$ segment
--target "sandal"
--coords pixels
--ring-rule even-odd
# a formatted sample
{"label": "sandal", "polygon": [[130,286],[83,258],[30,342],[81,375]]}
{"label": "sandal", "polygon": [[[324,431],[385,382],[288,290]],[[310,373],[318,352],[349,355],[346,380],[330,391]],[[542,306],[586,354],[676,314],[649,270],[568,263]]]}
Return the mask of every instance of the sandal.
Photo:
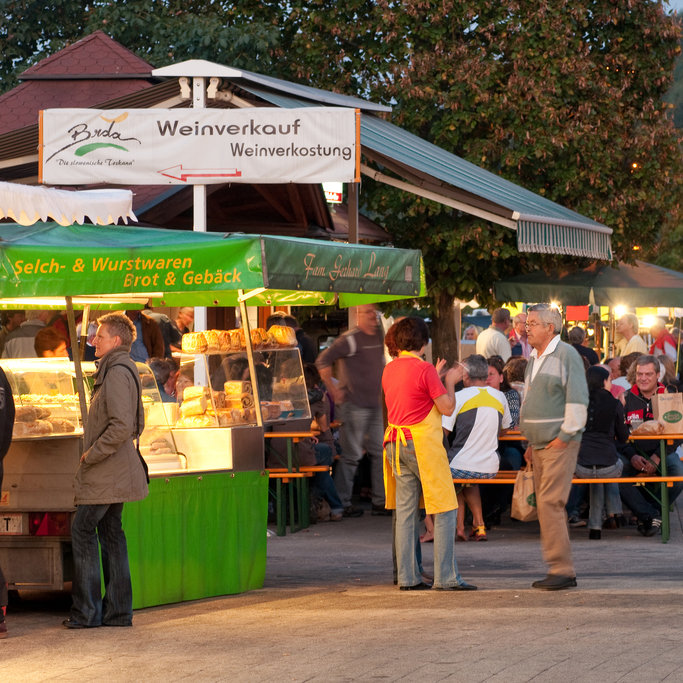
{"label": "sandal", "polygon": [[483,525],[479,526],[473,526],[470,536],[470,540],[475,541],[487,541],[486,527]]}
{"label": "sandal", "polygon": [[468,540],[467,536],[464,535],[464,533],[457,533],[456,536],[456,542],[459,541],[466,541]]}

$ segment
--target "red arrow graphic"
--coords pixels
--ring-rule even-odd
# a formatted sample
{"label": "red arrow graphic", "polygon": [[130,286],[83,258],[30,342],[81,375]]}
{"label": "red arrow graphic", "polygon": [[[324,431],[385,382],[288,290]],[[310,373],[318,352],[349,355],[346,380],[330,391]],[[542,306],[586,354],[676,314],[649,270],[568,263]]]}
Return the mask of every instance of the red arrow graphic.
{"label": "red arrow graphic", "polygon": [[203,178],[240,177],[242,172],[236,169],[184,169],[181,164],[158,171],[158,173],[165,176],[185,182],[190,178]]}

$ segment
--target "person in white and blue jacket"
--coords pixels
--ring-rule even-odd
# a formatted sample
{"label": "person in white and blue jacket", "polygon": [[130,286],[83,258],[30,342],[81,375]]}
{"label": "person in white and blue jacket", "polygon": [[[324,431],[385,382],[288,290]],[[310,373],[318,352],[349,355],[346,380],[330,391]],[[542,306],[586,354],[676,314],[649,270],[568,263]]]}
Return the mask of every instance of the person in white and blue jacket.
{"label": "person in white and blue jacket", "polygon": [[529,342],[533,349],[525,373],[525,390],[520,416],[520,431],[529,444],[524,458],[533,465],[535,493],[541,534],[541,545],[544,559],[549,568],[547,577],[532,584],[535,589],[558,590],[576,586],[576,575],[572,560],[565,507],[567,502],[577,461],[577,456],[587,417],[588,393],[583,361],[574,348],[560,340],[562,321],[559,311],[546,303],[529,307],[526,325]]}

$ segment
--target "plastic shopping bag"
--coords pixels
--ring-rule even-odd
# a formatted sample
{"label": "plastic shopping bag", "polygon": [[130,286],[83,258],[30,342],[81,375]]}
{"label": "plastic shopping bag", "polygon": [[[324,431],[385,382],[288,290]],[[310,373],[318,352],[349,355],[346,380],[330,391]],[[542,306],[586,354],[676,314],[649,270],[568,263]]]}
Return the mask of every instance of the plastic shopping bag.
{"label": "plastic shopping bag", "polygon": [[526,468],[521,469],[517,474],[514,486],[511,508],[511,517],[521,521],[533,521],[538,519],[532,467],[530,463]]}

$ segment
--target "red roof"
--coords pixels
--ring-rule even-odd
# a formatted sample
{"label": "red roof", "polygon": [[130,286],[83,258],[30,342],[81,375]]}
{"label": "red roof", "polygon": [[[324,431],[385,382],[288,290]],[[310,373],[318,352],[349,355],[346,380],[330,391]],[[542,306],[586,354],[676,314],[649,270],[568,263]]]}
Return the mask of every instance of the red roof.
{"label": "red roof", "polygon": [[0,135],[38,123],[38,110],[50,108],[70,108],[91,107],[103,102],[135,93],[152,85],[151,74],[152,66],[100,31],[96,31],[26,70],[20,77],[23,81],[19,86],[0,96]]}
{"label": "red roof", "polygon": [[67,77],[71,80],[79,77],[92,78],[131,77],[150,77],[153,66],[136,55],[108,36],[103,31],[98,30],[29,68],[20,75],[21,81],[59,77]]}

